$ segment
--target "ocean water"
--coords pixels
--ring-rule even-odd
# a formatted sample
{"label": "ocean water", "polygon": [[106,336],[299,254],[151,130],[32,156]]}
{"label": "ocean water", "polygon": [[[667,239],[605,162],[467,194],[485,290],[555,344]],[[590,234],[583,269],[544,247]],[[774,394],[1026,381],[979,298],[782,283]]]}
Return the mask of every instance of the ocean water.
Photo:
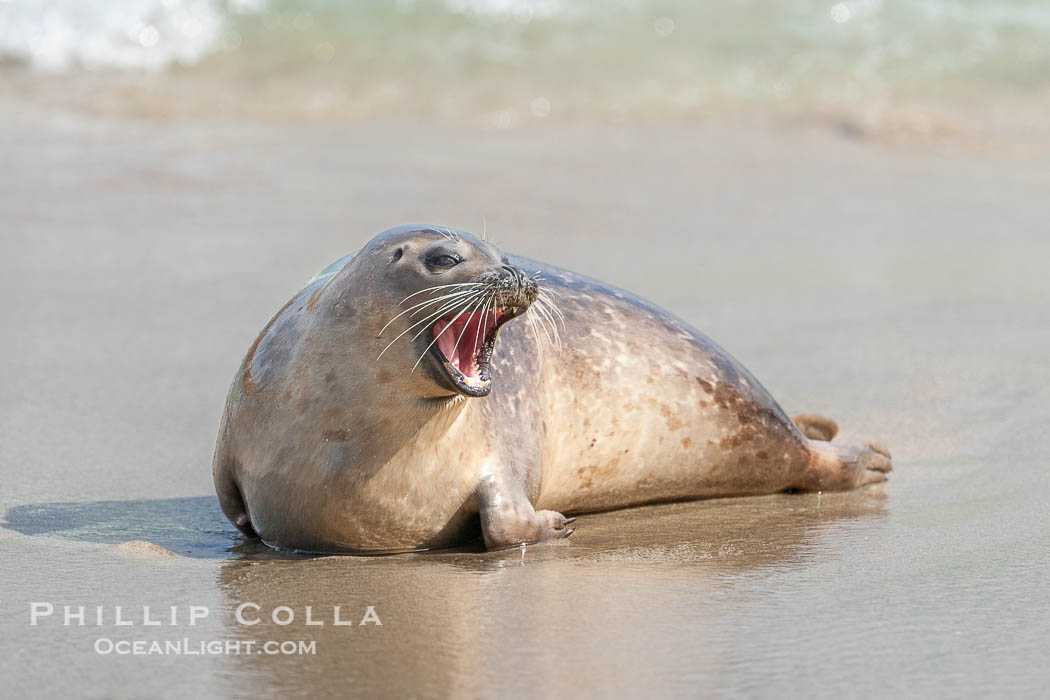
{"label": "ocean water", "polygon": [[976,120],[1030,129],[1042,123],[1050,89],[1050,5],[1042,0],[725,0],[717,2],[618,0],[366,0],[345,3],[332,0],[115,0],[101,5],[83,0],[6,0],[0,3],[0,58],[8,76],[117,76],[138,86],[161,74],[178,80],[178,90],[154,89],[148,99],[178,103],[182,112],[247,109],[254,114],[363,116],[396,113],[437,117],[484,116],[497,129],[551,117],[600,116],[614,120],[642,116],[697,117],[729,105],[793,112],[855,112],[861,127],[902,120],[919,132]]}

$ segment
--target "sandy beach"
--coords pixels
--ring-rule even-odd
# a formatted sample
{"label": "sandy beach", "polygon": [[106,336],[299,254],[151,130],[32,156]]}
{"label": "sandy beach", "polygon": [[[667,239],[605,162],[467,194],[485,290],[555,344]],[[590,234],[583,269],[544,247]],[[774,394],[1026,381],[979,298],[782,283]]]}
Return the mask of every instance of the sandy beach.
{"label": "sandy beach", "polygon": [[[530,697],[644,695],[1043,697],[1050,686],[1046,633],[1050,626],[1050,485],[1046,473],[1050,331],[1050,162],[1042,157],[995,157],[888,148],[845,131],[791,123],[605,124],[540,123],[506,130],[396,120],[349,124],[205,119],[165,121],[103,117],[11,99],[4,102],[0,178],[0,328],[0,620],[0,676],[11,696],[208,697],[471,695]],[[895,470],[889,484],[852,493],[713,500],[583,516],[572,540],[510,552],[460,552],[379,557],[281,558],[242,542],[221,515],[211,486],[211,452],[227,386],[248,345],[275,310],[315,272],[385,228],[413,221],[487,232],[501,247],[604,279],[652,299],[716,339],[754,372],[789,411],[827,412],[844,427],[881,435],[894,452]],[[99,640],[316,640],[314,655],[125,655],[97,652]],[[126,540],[152,541],[178,555],[158,558],[111,549]],[[141,625],[143,607],[180,610],[181,624]],[[383,625],[333,625],[333,605],[357,621],[371,605]],[[240,624],[234,612],[244,602],[258,603],[259,625]],[[63,624],[65,606],[88,606],[89,624]],[[57,612],[30,625],[33,602],[51,602]],[[294,623],[276,625],[269,614],[283,604],[294,609]],[[191,605],[210,611],[196,626],[184,624]],[[114,604],[138,623],[114,626]],[[91,624],[94,606],[106,606],[104,625]],[[306,605],[328,625],[306,625]]]}

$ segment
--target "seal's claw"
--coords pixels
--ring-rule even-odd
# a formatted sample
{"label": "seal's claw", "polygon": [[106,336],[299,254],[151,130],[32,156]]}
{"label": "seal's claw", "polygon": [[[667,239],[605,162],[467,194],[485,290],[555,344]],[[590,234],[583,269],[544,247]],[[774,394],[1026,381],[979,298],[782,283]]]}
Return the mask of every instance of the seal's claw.
{"label": "seal's claw", "polygon": [[568,530],[561,537],[560,539],[566,539],[572,535],[576,530],[576,528],[572,528]]}
{"label": "seal's claw", "polygon": [[566,519],[561,523],[563,527],[568,525],[576,521],[578,519],[575,517],[571,517]]}

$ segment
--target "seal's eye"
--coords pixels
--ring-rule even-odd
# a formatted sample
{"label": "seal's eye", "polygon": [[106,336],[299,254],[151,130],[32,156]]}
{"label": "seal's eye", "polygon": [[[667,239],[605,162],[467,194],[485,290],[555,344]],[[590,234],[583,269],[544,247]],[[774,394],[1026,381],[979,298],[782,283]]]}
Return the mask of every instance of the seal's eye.
{"label": "seal's eye", "polygon": [[444,270],[451,268],[459,264],[461,261],[458,257],[447,254],[438,254],[427,259],[427,263],[431,268]]}

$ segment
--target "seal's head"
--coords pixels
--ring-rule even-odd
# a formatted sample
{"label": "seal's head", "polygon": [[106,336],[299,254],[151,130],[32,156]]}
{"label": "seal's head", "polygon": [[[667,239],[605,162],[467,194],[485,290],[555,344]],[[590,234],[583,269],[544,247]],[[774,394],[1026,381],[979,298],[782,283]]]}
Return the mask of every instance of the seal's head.
{"label": "seal's head", "polygon": [[444,228],[415,226],[392,229],[374,238],[356,258],[352,296],[344,296],[353,306],[368,306],[375,328],[359,328],[360,333],[370,332],[375,340],[377,367],[396,368],[399,390],[408,390],[427,398],[455,395],[481,398],[491,391],[490,365],[501,326],[526,312],[539,295],[536,279],[513,265],[493,245],[465,233]]}

